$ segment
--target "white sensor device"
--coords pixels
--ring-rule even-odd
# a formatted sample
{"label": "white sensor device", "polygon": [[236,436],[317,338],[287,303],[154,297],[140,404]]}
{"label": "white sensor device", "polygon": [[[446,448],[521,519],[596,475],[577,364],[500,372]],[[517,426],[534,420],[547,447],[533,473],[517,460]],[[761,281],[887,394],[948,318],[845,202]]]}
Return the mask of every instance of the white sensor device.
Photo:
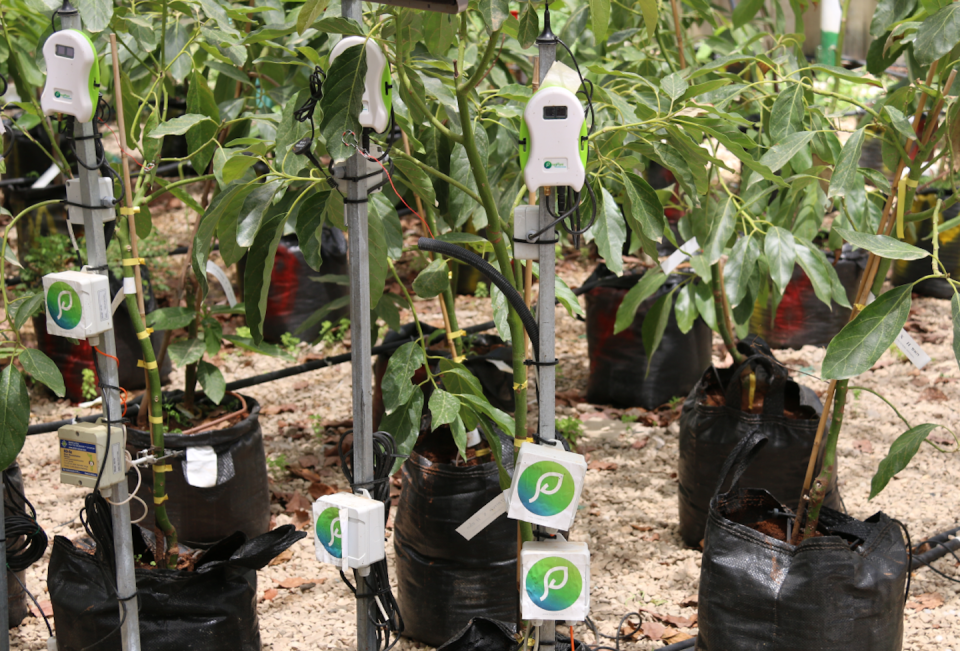
{"label": "white sensor device", "polygon": [[335,565],[344,570],[366,568],[385,558],[385,531],[384,504],[378,500],[372,499],[365,489],[361,495],[343,492],[321,497],[313,504],[313,533],[316,557],[319,562]]}
{"label": "white sensor device", "polygon": [[41,98],[41,108],[46,116],[57,114],[73,115],[80,123],[92,121],[99,97],[100,73],[96,50],[90,38],[82,31],[66,29],[55,32],[44,42],[43,53],[47,68],[47,79]]}
{"label": "white sensor device", "polygon": [[62,483],[90,488],[94,488],[99,474],[101,488],[113,486],[125,480],[126,469],[124,447],[125,438],[122,426],[115,425],[112,429],[112,440],[109,440],[107,426],[102,420],[95,423],[79,422],[63,426],[58,431],[60,455],[60,479]]}
{"label": "white sensor device", "polygon": [[560,86],[549,86],[540,89],[528,102],[523,114],[524,119],[520,136],[520,157],[527,189],[532,193],[542,187],[569,187],[578,192],[582,189],[584,183],[587,147],[587,134],[583,108],[574,93]]}
{"label": "white sensor device", "polygon": [[522,575],[521,598],[522,619],[578,622],[584,621],[589,613],[590,601],[590,552],[585,542],[527,541],[521,547],[521,569]]}
{"label": "white sensor device", "polygon": [[511,486],[509,490],[509,518],[560,530],[569,530],[575,518],[587,468],[584,457],[579,454],[565,451],[557,440],[553,446],[525,442],[521,445],[516,462]]}
{"label": "white sensor device", "polygon": [[383,133],[389,127],[392,105],[392,78],[387,60],[380,47],[374,40],[359,36],[348,36],[339,41],[330,52],[329,60],[331,65],[342,52],[351,47],[365,44],[367,69],[359,123],[363,127],[371,128],[378,133]]}
{"label": "white sensor device", "polygon": [[74,271],[66,271],[45,275],[43,279],[46,313],[46,326],[49,334],[78,339],[87,339],[98,335],[113,327],[109,280],[107,276],[93,273]]}

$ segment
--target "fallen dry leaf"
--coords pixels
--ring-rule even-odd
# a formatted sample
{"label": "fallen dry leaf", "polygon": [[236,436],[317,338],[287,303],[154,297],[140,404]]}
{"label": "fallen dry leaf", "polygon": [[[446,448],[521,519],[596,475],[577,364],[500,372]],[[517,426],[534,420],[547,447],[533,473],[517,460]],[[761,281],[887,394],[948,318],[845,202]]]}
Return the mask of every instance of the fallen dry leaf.
{"label": "fallen dry leaf", "polygon": [[945,401],[949,398],[941,390],[935,387],[928,387],[922,391],[920,395],[920,400],[929,402],[936,401]]}
{"label": "fallen dry leaf", "polygon": [[655,641],[662,638],[667,629],[664,625],[656,622],[642,622],[641,629],[648,638]]}
{"label": "fallen dry leaf", "polygon": [[853,441],[853,445],[854,449],[859,450],[867,454],[871,454],[873,451],[873,447],[872,442],[866,439],[862,439]]}
{"label": "fallen dry leaf", "polygon": [[293,558],[293,548],[288,548],[279,554],[279,555],[269,562],[269,566],[274,566],[279,565],[288,561]]}
{"label": "fallen dry leaf", "polygon": [[675,644],[690,639],[694,636],[674,629],[671,629],[667,635],[666,633],[662,639],[668,644]]}
{"label": "fallen dry leaf", "polygon": [[312,510],[312,503],[299,493],[293,493],[286,504],[285,511],[289,513],[302,512],[306,512]]}
{"label": "fallen dry leaf", "polygon": [[638,525],[636,524],[631,524],[630,526],[637,531],[644,532],[653,530],[651,526]]}
{"label": "fallen dry leaf", "polygon": [[296,511],[292,517],[293,523],[296,529],[301,530],[305,530],[309,528],[311,524],[311,517],[304,511]]}
{"label": "fallen dry leaf", "polygon": [[636,450],[644,448],[647,444],[649,440],[649,437],[644,437],[635,441],[634,441],[631,447]]}
{"label": "fallen dry leaf", "polygon": [[308,454],[300,457],[296,462],[303,468],[314,468],[320,463],[318,458],[312,454]]}
{"label": "fallen dry leaf", "polygon": [[944,599],[939,593],[933,592],[931,593],[923,593],[915,596],[913,600],[909,601],[904,607],[908,609],[919,610],[930,608],[938,608],[944,604]]}
{"label": "fallen dry leaf", "polygon": [[306,468],[301,468],[297,463],[289,466],[288,468],[292,474],[313,483],[322,481],[320,475],[313,471]]}
{"label": "fallen dry leaf", "polygon": [[308,491],[312,498],[317,499],[323,496],[333,494],[337,492],[337,488],[320,482],[314,482],[309,486]]}
{"label": "fallen dry leaf", "polygon": [[614,462],[606,462],[597,460],[593,460],[588,465],[588,470],[595,470],[614,471],[618,468],[618,464]]}
{"label": "fallen dry leaf", "polygon": [[698,595],[691,595],[677,604],[681,607],[698,607]]}
{"label": "fallen dry leaf", "polygon": [[674,615],[667,615],[662,617],[662,620],[677,627],[686,628],[696,626],[697,620],[697,615],[696,613],[689,617],[686,617]]}
{"label": "fallen dry leaf", "polygon": [[296,405],[292,403],[285,403],[287,404],[273,405],[268,405],[261,407],[261,415],[277,415],[283,413],[292,413],[296,411]]}
{"label": "fallen dry leaf", "polygon": [[305,584],[311,581],[300,577],[288,577],[278,582],[278,585],[282,588],[289,589],[293,589]]}
{"label": "fallen dry leaf", "polygon": [[263,600],[267,601],[271,601],[277,597],[279,593],[277,589],[273,588],[265,590],[263,596]]}

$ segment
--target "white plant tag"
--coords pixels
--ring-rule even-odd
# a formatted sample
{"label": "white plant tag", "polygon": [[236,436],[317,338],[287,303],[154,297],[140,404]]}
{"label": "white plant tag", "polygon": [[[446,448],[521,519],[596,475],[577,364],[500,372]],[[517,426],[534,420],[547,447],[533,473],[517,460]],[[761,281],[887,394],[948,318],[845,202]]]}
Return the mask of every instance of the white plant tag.
{"label": "white plant tag", "polygon": [[700,248],[696,238],[694,238],[688,241],[670,255],[660,266],[665,274],[669,274]]}
{"label": "white plant tag", "polygon": [[[905,329],[901,329],[894,342],[904,355],[919,369],[923,369],[931,360],[929,356],[912,337]],[[872,303],[876,298],[872,292],[868,294],[868,304]]]}
{"label": "white plant tag", "polygon": [[206,266],[206,272],[213,275],[221,285],[224,291],[230,307],[234,307],[237,303],[236,297],[229,279],[223,269],[211,260],[208,260]]}
{"label": "white plant tag", "polygon": [[212,446],[192,446],[186,448],[186,459],[184,463],[184,470],[187,483],[194,487],[208,488],[216,486],[218,473],[217,454]]}
{"label": "white plant tag", "polygon": [[467,540],[471,540],[473,538],[500,516],[507,513],[508,507],[507,496],[507,492],[505,491],[493,499],[457,528],[456,531]]}
{"label": "white plant tag", "polygon": [[479,444],[481,441],[481,435],[478,428],[474,428],[474,429],[468,432],[466,436],[466,447],[472,447]]}

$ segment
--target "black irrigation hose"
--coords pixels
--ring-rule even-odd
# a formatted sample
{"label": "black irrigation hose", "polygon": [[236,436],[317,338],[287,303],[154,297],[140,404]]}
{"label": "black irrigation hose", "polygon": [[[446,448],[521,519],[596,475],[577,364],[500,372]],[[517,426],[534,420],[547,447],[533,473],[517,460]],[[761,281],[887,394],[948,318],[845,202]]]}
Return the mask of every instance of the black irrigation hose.
{"label": "black irrigation hose", "polygon": [[678,651],[686,649],[691,649],[695,647],[697,641],[697,637],[694,637],[686,640],[660,648],[658,651]]}
{"label": "black irrigation hose", "polygon": [[914,555],[911,564],[911,571],[917,570],[945,556],[949,553],[955,552],[960,549],[960,538],[950,538],[951,535],[955,535],[960,531],[960,527],[958,527],[934,536],[918,544],[917,547],[921,547],[924,544],[931,544],[931,549],[923,553]]}
{"label": "black irrigation hose", "polygon": [[418,241],[418,248],[423,251],[435,252],[453,258],[470,265],[479,271],[504,294],[507,300],[519,315],[530,338],[533,349],[535,360],[539,362],[539,331],[537,323],[522,297],[510,283],[495,269],[480,256],[462,247],[438,240],[421,237]]}
{"label": "black irrigation hose", "polygon": [[[295,366],[268,373],[240,379],[226,384],[226,391],[234,391],[323,368],[351,361],[352,357],[352,352],[309,362]],[[52,422],[29,425],[27,435],[37,435],[57,431],[60,427],[74,423],[72,418]],[[417,337],[413,336],[375,347],[371,351],[371,356],[393,351],[411,341],[416,341]],[[474,334],[486,331],[495,327],[494,321],[489,321],[463,329],[468,334]],[[127,418],[135,418],[139,411],[139,407],[142,396],[138,396],[127,403]],[[104,416],[101,414],[79,417],[77,422],[93,422]]]}

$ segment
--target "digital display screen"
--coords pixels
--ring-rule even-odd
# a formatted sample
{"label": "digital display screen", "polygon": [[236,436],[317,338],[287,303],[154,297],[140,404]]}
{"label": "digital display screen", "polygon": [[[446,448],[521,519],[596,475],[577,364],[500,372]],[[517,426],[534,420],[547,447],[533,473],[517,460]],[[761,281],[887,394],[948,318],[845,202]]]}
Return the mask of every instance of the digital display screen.
{"label": "digital display screen", "polygon": [[74,48],[68,46],[62,45],[55,45],[55,54],[60,57],[66,58],[73,59],[75,53]]}
{"label": "digital display screen", "polygon": [[545,106],[543,109],[543,118],[546,120],[563,120],[568,118],[568,110],[567,106]]}

